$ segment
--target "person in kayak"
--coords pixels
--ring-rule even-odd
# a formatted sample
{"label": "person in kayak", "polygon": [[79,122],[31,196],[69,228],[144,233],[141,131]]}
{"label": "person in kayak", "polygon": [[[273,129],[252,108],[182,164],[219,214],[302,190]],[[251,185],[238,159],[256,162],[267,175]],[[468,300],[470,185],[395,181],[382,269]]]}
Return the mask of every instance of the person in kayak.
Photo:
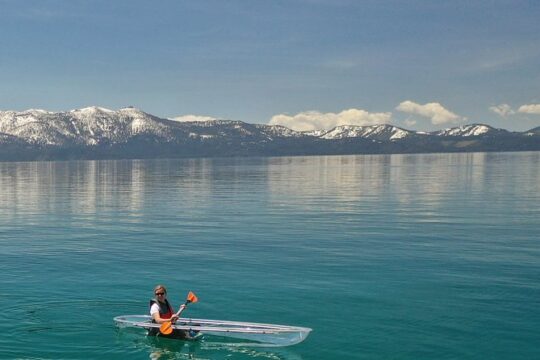
{"label": "person in kayak", "polygon": [[[154,298],[150,300],[149,307],[150,305],[150,314],[154,323],[162,324],[169,321],[174,324],[178,319],[180,315],[184,310],[186,306],[185,303],[181,305],[178,312],[174,313],[173,309],[167,298],[167,291],[164,285],[157,285],[154,289]],[[183,339],[190,338],[186,331],[175,329],[173,331],[170,335],[165,335],[160,333],[159,329],[155,328],[151,328],[147,335],[154,336],[158,335],[172,338]]]}

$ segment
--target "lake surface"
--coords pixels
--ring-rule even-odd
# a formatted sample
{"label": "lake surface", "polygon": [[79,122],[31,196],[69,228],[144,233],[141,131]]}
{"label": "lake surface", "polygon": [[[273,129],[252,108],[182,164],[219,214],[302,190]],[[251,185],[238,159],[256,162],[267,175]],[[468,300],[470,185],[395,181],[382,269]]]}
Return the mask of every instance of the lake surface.
{"label": "lake surface", "polygon": [[[0,306],[0,359],[431,359],[540,359],[540,152],[523,153],[493,153],[174,160],[0,163]],[[190,289],[199,296],[199,302],[190,306],[183,315],[193,317],[296,325],[314,328],[306,342],[287,348],[242,347],[208,338],[196,343],[149,339],[141,332],[116,329],[112,319],[119,314],[146,314],[154,285],[160,282],[168,287],[170,300],[178,307]]]}

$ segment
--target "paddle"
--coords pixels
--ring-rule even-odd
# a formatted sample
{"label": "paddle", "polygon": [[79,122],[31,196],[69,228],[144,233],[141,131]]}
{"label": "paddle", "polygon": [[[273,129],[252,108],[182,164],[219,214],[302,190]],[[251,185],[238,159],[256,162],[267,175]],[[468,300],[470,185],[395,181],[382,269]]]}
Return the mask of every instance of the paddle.
{"label": "paddle", "polygon": [[[196,303],[198,300],[197,296],[193,293],[194,292],[189,291],[187,298],[184,304],[184,307],[180,307],[179,311],[173,315],[178,317],[188,304],[192,303]],[[168,321],[161,324],[160,328],[160,332],[165,335],[169,335],[173,332],[172,323],[171,321]]]}

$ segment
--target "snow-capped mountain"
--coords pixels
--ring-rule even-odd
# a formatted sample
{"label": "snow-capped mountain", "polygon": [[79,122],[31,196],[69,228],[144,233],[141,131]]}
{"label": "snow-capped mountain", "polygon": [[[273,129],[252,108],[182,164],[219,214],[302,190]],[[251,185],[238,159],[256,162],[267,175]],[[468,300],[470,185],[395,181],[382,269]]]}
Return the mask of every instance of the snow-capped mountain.
{"label": "snow-capped mountain", "polygon": [[131,107],[114,110],[94,106],[65,112],[55,112],[34,109],[20,112],[10,111],[0,111],[0,160],[21,160],[79,158],[115,158],[221,156],[339,154],[489,151],[540,150],[540,127],[524,132],[511,132],[481,124],[466,125],[430,133],[411,131],[387,124],[368,126],[343,125],[327,130],[301,132],[277,125],[249,124],[241,121],[221,120],[193,121],[178,121],[160,118]]}
{"label": "snow-capped mountain", "polygon": [[333,140],[334,139],[355,138],[360,137],[368,139],[373,139],[381,141],[386,141],[402,139],[408,136],[411,136],[417,133],[389,125],[358,126],[345,125],[343,126],[339,126],[319,136],[320,138]]}
{"label": "snow-capped mountain", "polygon": [[67,144],[94,145],[106,142],[124,142],[137,134],[150,133],[165,139],[171,139],[172,135],[169,128],[163,120],[133,108],[127,108],[116,111],[98,107],[89,107],[65,112],[50,112],[43,110],[29,110],[21,112],[6,111],[0,113],[0,133],[8,134],[19,138],[32,144],[62,146]]}
{"label": "snow-capped mountain", "polygon": [[525,133],[526,136],[536,136],[540,135],[540,126],[535,128],[534,128],[527,131]]}
{"label": "snow-capped mountain", "polygon": [[501,129],[496,129],[490,126],[481,124],[472,124],[470,125],[465,125],[453,128],[450,128],[439,131],[434,132],[433,135],[443,136],[466,137],[475,136],[479,136],[497,133],[504,132],[508,131]]}
{"label": "snow-capped mountain", "polygon": [[265,134],[270,138],[277,137],[302,137],[307,135],[302,132],[295,131],[283,126],[279,125],[255,125],[259,130]]}

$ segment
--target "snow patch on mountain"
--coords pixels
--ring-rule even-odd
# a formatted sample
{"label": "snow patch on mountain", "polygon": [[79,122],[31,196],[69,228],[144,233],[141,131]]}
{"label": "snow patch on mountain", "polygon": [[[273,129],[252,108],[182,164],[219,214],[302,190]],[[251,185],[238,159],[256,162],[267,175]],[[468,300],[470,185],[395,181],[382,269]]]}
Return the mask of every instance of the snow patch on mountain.
{"label": "snow patch on mountain", "polygon": [[402,139],[415,133],[413,132],[389,125],[358,126],[348,125],[343,126],[339,126],[319,136],[320,138],[332,140],[333,139],[356,138],[360,137],[364,138],[382,140],[395,140]]}
{"label": "snow patch on mountain", "polygon": [[70,113],[71,113],[84,116],[93,116],[96,114],[102,114],[104,113],[111,114],[115,113],[115,111],[101,107],[95,106],[90,106],[92,107],[88,107],[80,109],[71,110]]}
{"label": "snow patch on mountain", "polygon": [[281,125],[262,125],[258,124],[260,125],[255,125],[257,129],[258,129],[268,136],[271,137],[300,137],[305,136],[305,132],[300,132],[293,130]]}
{"label": "snow patch on mountain", "polygon": [[470,125],[465,125],[453,128],[450,128],[433,133],[439,136],[461,136],[465,137],[474,136],[478,136],[483,135],[495,130],[495,129],[489,126],[480,124],[474,124]]}
{"label": "snow patch on mountain", "polygon": [[320,137],[327,133],[329,131],[325,130],[314,130],[310,131],[306,131],[302,132],[304,135],[309,136],[316,137]]}

